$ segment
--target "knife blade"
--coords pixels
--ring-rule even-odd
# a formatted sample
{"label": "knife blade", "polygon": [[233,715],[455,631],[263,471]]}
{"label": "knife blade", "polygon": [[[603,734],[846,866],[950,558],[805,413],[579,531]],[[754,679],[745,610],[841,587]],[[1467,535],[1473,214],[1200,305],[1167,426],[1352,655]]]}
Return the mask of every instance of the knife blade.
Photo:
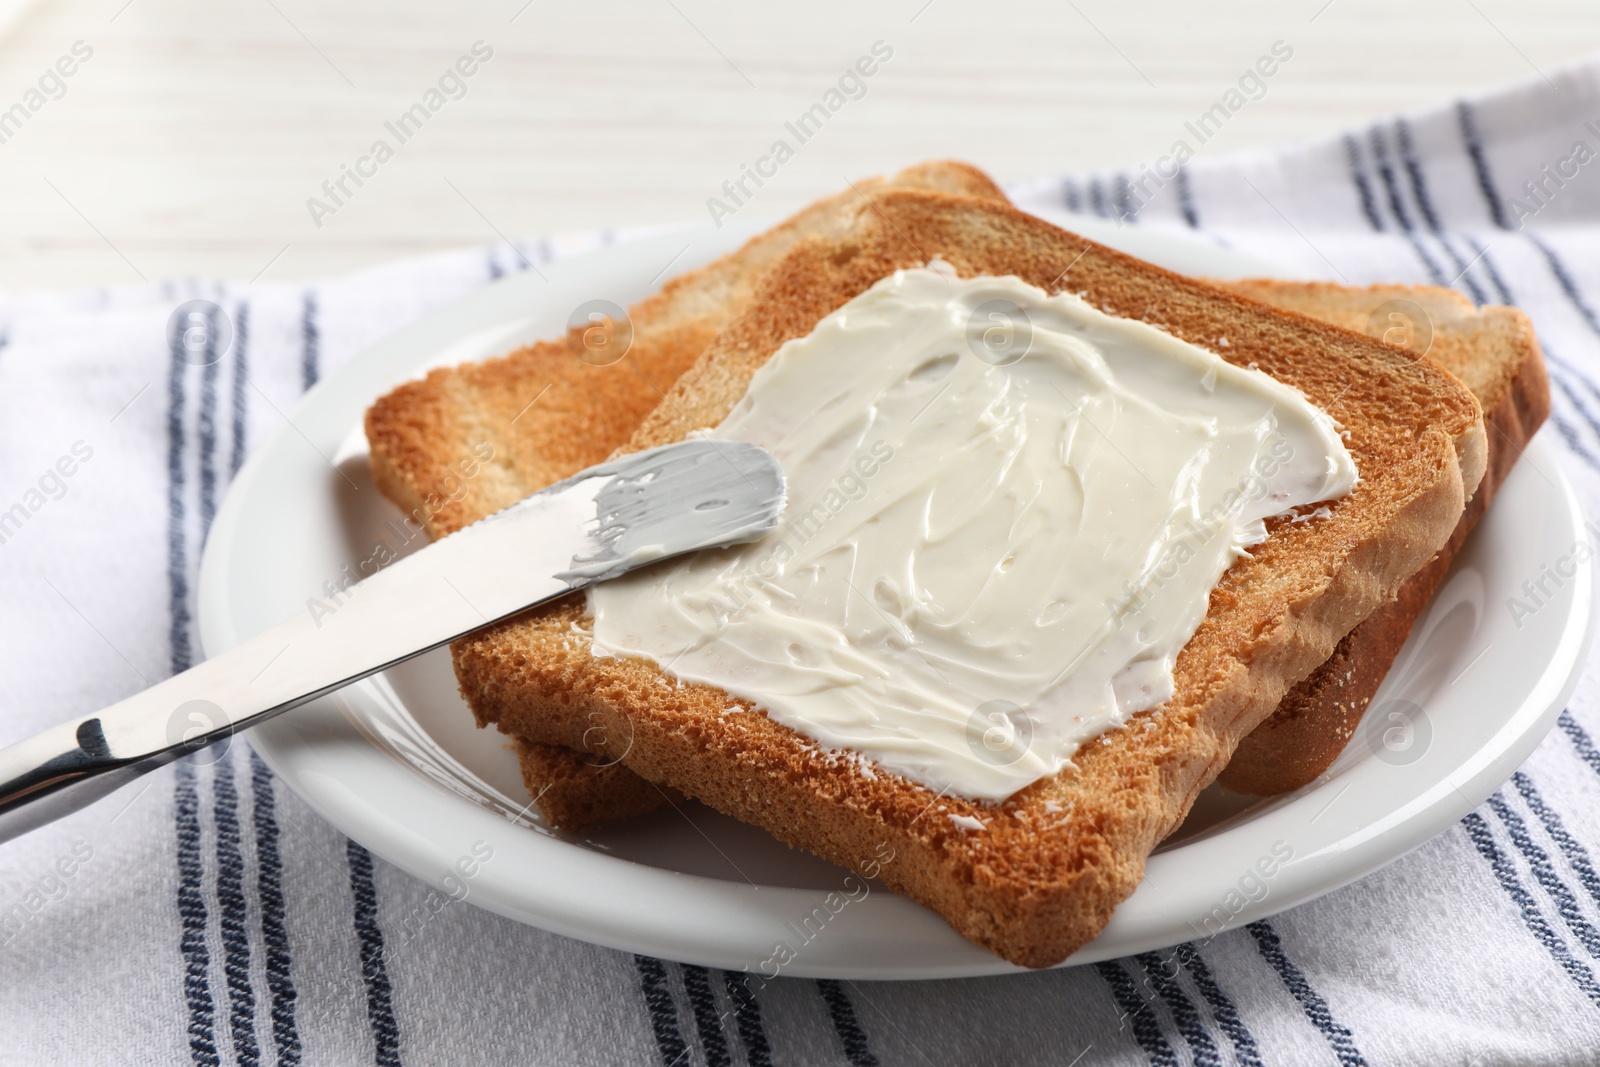
{"label": "knife blade", "polygon": [[585,470],[387,566],[295,617],[225,652],[93,715],[55,726],[0,751],[0,843],[78,809],[148,772],[308,701],[528,609],[643,565],[687,552],[757,539],[777,522],[785,502],[785,479],[776,458],[755,445],[703,437],[635,453]]}

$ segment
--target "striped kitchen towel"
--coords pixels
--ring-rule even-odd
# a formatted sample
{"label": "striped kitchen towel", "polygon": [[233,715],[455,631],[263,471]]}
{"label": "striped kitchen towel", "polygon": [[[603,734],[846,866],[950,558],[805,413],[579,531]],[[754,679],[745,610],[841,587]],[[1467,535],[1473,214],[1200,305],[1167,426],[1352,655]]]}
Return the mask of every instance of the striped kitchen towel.
{"label": "striped kitchen towel", "polygon": [[[1551,736],[1508,784],[1453,828],[1383,871],[1299,909],[1198,944],[1070,970],[982,980],[892,984],[781,979],[754,989],[735,975],[596,948],[453,903],[377,859],[319,819],[244,744],[182,762],[83,812],[0,849],[0,1064],[1024,1064],[1575,1064],[1600,1062],[1600,682],[1588,676]],[[176,283],[78,294],[0,294],[0,515],[0,662],[9,681],[0,739],[6,742],[124,696],[195,661],[194,585],[198,556],[222,493],[243,459],[317,378],[406,321],[507,273],[629,235],[608,234],[430,258],[319,285]],[[1091,212],[1137,226],[1179,229],[1286,265],[1310,278],[1451,284],[1478,301],[1516,304],[1532,315],[1549,358],[1556,405],[1548,429],[1592,512],[1600,503],[1600,61],[1484,97],[1283,150],[1211,158],[1187,126],[1174,135],[1190,149],[1125,171],[1022,183],[1011,190],[1025,208]],[[221,304],[236,331],[225,360],[192,366],[170,349],[164,328],[175,307],[194,298]]]}

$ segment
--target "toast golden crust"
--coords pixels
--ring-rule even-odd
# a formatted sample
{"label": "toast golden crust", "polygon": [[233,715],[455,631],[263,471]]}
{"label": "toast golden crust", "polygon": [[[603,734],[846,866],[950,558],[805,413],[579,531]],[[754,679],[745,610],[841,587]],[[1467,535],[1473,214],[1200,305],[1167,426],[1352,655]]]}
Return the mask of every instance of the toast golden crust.
{"label": "toast golden crust", "polygon": [[1394,599],[1380,607],[1341,641],[1331,657],[1289,692],[1272,715],[1243,740],[1219,780],[1228,789],[1258,795],[1276,795],[1308,784],[1329,768],[1354,735],[1366,709],[1453,560],[1548,412],[1550,401],[1547,373],[1532,325],[1522,312],[1502,307],[1477,308],[1455,291],[1428,287],[1382,286],[1351,288],[1327,284],[1253,280],[1223,284],[1254,299],[1355,330],[1363,330],[1373,311],[1386,301],[1407,300],[1419,304],[1434,321],[1434,342],[1429,354],[1473,390],[1485,412],[1487,469],[1447,545],[1403,585]]}
{"label": "toast golden crust", "polygon": [[[1421,306],[1433,322],[1433,342],[1428,355],[1470,387],[1485,410],[1487,469],[1448,545],[1404,585],[1395,599],[1381,607],[1341,641],[1332,656],[1285,695],[1277,710],[1241,743],[1219,780],[1230,789],[1258,795],[1274,795],[1302,787],[1328,769],[1352,737],[1366,708],[1454,556],[1549,410],[1548,380],[1532,325],[1519,310],[1497,307],[1475,308],[1457,292],[1436,287],[1397,285],[1352,287],[1330,283],[1252,279],[1216,283],[1255,300],[1362,333],[1376,307],[1391,300],[1408,300]],[[572,793],[562,793],[560,804],[539,805],[546,818],[561,829],[580,830],[589,824],[573,820],[586,811],[607,812],[607,818],[626,818],[646,812],[662,804],[658,793],[632,785],[626,797],[582,802]],[[524,751],[521,764],[528,780],[574,782],[587,757],[563,746],[535,745]]]}
{"label": "toast golden crust", "polygon": [[[377,401],[366,414],[365,425],[375,483],[387,498],[422,521],[430,538],[442,537],[603,459],[622,444],[749,297],[762,276],[799,240],[837,232],[864,197],[889,189],[920,189],[1001,200],[1005,197],[985,174],[965,164],[936,160],[908,168],[890,179],[865,179],[846,192],[818,202],[710,264],[671,281],[628,311],[633,331],[632,347],[619,362],[597,367],[577,357],[577,336],[532,344],[495,360],[438,370],[400,386]],[[460,460],[490,452],[473,478],[461,477]]]}
{"label": "toast golden crust", "polygon": [[[856,760],[826,751],[760,714],[722,716],[730,697],[716,689],[672,683],[650,662],[591,658],[579,603],[569,601],[517,618],[455,644],[458,680],[481,725],[493,722],[515,734],[582,748],[587,727],[601,721],[601,748],[650,780],[661,782],[837,863],[857,867],[889,846],[896,857],[879,874],[888,884],[939,912],[962,934],[1025,967],[1055,964],[1094,936],[1139,881],[1148,851],[1182,820],[1197,792],[1217,775],[1242,737],[1268,716],[1291,684],[1327,659],[1340,639],[1384,601],[1446,542],[1484,468],[1482,417],[1470,392],[1429,362],[1411,360],[1369,339],[1288,315],[1122,255],[1004,206],[956,197],[890,191],[859,212],[843,238],[802,241],[762,283],[761,291],[633,435],[629,449],[680,439],[690,430],[719,423],[770,353],[891,271],[941,257],[963,275],[1012,274],[1047,289],[1072,289],[1112,313],[1153,322],[1184,338],[1217,349],[1233,363],[1253,364],[1296,387],[1343,422],[1364,481],[1324,519],[1275,524],[1271,537],[1227,572],[1211,596],[1209,613],[1176,662],[1177,698],[1081,750],[1072,768],[1028,787],[998,806],[939,796],[891,773],[862,774]],[[984,831],[963,830],[955,815],[982,820]]]}
{"label": "toast golden crust", "polygon": [[[821,202],[726,258],[669,284],[668,290],[632,309],[647,333],[631,356],[659,372],[642,378],[634,369],[583,366],[560,341],[531,347],[488,365],[436,371],[424,381],[408,383],[376,405],[368,420],[374,473],[381,490],[406,511],[427,519],[430,536],[439,537],[606,455],[636,424],[674,377],[700,353],[762,271],[798,237],[821,231],[848,206],[849,196]],[[1491,495],[1548,407],[1548,389],[1531,330],[1520,313],[1495,308],[1477,312],[1453,290],[1410,286],[1346,287],[1329,283],[1258,280],[1223,284],[1255,299],[1360,331],[1378,303],[1399,298],[1419,303],[1435,322],[1433,356],[1464,380],[1490,411],[1490,469],[1484,484]],[[1320,774],[1342,749],[1415,619],[1426,572],[1406,592],[1346,638],[1326,665],[1289,692],[1280,710],[1240,747],[1223,779],[1232,788],[1268,795],[1296,788]],[[519,753],[523,774],[533,783],[558,783],[538,804],[548,820],[565,829],[581,829],[585,812],[616,819],[652,809],[661,799],[619,767],[595,777],[584,754],[532,742]],[[1004,197],[986,176],[964,164],[936,162],[913,167],[891,179],[887,185],[927,188],[998,200]],[[475,482],[459,477],[459,460],[482,452],[496,440],[495,456]],[[1495,397],[1516,389],[1518,419],[1495,419]],[[1461,537],[1489,498],[1481,489],[1458,531]],[[1485,329],[1480,316],[1503,314],[1515,320],[1508,329]],[[535,409],[510,411],[524,393],[541,398]],[[620,791],[610,798],[579,796],[585,788]],[[543,371],[572,371],[560,383]],[[1523,336],[1526,359],[1512,359]],[[874,190],[884,183],[868,180],[857,187]],[[499,398],[507,411],[496,411],[490,401]]]}

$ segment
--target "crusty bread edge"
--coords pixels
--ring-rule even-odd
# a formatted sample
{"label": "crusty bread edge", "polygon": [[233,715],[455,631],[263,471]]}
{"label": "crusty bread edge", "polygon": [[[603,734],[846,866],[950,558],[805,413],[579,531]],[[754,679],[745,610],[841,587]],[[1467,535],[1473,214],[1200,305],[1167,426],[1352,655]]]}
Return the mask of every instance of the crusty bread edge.
{"label": "crusty bread edge", "polygon": [[[752,267],[798,238],[883,191],[898,188],[940,189],[1007,203],[1003,192],[977,167],[951,160],[931,160],[909,166],[892,176],[859,179],[842,192],[816,201],[704,266],[678,275],[628,310],[635,336],[628,363],[603,367],[582,366],[574,354],[583,348],[576,328],[567,337],[537,342],[488,360],[457,367],[440,367],[395,387],[370,405],[363,419],[372,473],[379,490],[436,540],[604,457],[597,454],[531,478],[513,466],[515,438],[537,423],[538,415],[518,432],[508,421],[487,419],[472,396],[477,384],[487,379],[503,380],[539,370],[548,387],[566,379],[573,387],[595,389],[595,375],[622,375],[643,380],[650,405],[671,377],[657,385],[650,380],[665,352],[684,352],[686,339],[702,347],[716,334],[715,314],[732,315],[724,291],[765,273]],[[476,455],[470,475],[462,476],[469,453]]]}
{"label": "crusty bread edge", "polygon": [[[970,869],[970,879],[952,878],[950,850],[973,846],[941,825],[913,830],[874,814],[866,788],[853,776],[825,772],[826,760],[804,739],[760,716],[750,716],[747,728],[771,741],[783,735],[793,760],[814,766],[817,775],[793,780],[760,772],[751,750],[735,745],[704,762],[729,737],[665,725],[660,715],[673,696],[642,699],[620,680],[660,676],[651,665],[613,660],[610,679],[597,672],[587,650],[560,638],[541,650],[543,691],[510,691],[482,646],[457,650],[458,673],[480,719],[513,726],[530,714],[547,728],[577,707],[607,720],[606,735],[631,738],[625,761],[648,777],[659,777],[729,813],[764,826],[780,837],[845,865],[860,864],[882,841],[896,842],[902,859],[883,872],[890,884],[939,911],[964,935],[1027,967],[1053,964],[1097,933],[1114,908],[1137,884],[1144,856],[1184,815],[1195,793],[1218,772],[1240,737],[1273,710],[1291,678],[1301,677],[1329,656],[1337,642],[1446,541],[1484,464],[1481,411],[1462,389],[1471,418],[1460,435],[1429,427],[1416,434],[1413,449],[1428,478],[1386,517],[1382,531],[1347,551],[1312,600],[1294,604],[1260,630],[1248,666],[1235,658],[1216,666],[1201,707],[1172,708],[1156,728],[1182,737],[1184,757],[1141,769],[1137,775],[1156,775],[1154,802],[1127,810],[1101,840],[1101,856],[1043,885]],[[680,415],[673,411],[642,432],[636,444],[654,443]],[[1165,283],[1194,295],[1195,282],[1162,272]],[[693,405],[687,375],[674,399]],[[1204,301],[1239,302],[1214,288]],[[551,624],[576,622],[577,610],[571,607]],[[552,741],[581,746],[581,736],[550,737]],[[703,772],[742,765],[742,774]],[[1090,750],[1082,761],[1092,765],[1099,753]],[[1136,263],[1104,249],[1100,254]]]}

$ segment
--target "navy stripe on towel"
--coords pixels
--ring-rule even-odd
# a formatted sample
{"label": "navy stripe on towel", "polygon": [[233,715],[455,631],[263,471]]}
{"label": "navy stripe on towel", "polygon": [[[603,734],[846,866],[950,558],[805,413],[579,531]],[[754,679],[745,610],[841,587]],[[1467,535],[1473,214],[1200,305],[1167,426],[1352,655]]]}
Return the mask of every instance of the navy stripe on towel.
{"label": "navy stripe on towel", "polygon": [[765,1031],[759,1004],[745,974],[731,971],[725,973],[725,983],[729,997],[734,1006],[735,1020],[749,1067],[771,1067],[772,1061],[770,1044]]}
{"label": "navy stripe on towel", "polygon": [[192,1060],[199,1067],[217,1067],[220,1063],[215,1041],[214,1004],[209,983],[210,957],[206,942],[207,912],[202,891],[203,869],[197,773],[192,762],[186,758],[175,765],[175,812],[179,881],[177,902],[181,925],[180,949],[184,960],[184,988],[188,1017],[187,1027]]}
{"label": "navy stripe on towel", "polygon": [[1511,229],[1504,207],[1488,166],[1482,140],[1478,133],[1475,115],[1468,104],[1464,101],[1457,104],[1458,125],[1462,139],[1473,167],[1478,186],[1489,210],[1490,218],[1497,227],[1504,230]]}
{"label": "navy stripe on towel", "polygon": [[709,973],[706,967],[684,964],[682,968],[685,990],[693,1012],[706,1067],[730,1067],[731,1059],[711,985]]}
{"label": "navy stripe on towel", "polygon": [[1084,205],[1083,196],[1075,180],[1071,178],[1062,179],[1061,192],[1064,205],[1069,212],[1081,213]]}
{"label": "navy stripe on towel", "polygon": [[1487,246],[1468,236],[1468,243],[1484,268],[1500,302],[1508,306],[1515,306],[1517,302],[1496,266]]}
{"label": "navy stripe on towel", "polygon": [[222,359],[215,349],[215,342],[218,330],[215,314],[209,314],[204,363],[201,370],[200,402],[197,423],[197,435],[200,455],[198,485],[200,528],[200,544],[204,544],[216,511],[217,485],[216,455],[218,438],[216,417],[217,403],[217,385]]}
{"label": "navy stripe on towel", "polygon": [[354,920],[367,999],[377,1067],[400,1067],[399,1032],[392,1005],[392,989],[385,965],[383,936],[377,921],[377,903],[373,860],[370,852],[354,841],[347,839],[347,854],[354,907]]}
{"label": "navy stripe on towel", "polygon": [[1600,384],[1579,368],[1551,351],[1547,346],[1543,346],[1545,356],[1548,362],[1553,363],[1564,373],[1569,375],[1581,385],[1593,400],[1600,401]]}
{"label": "navy stripe on towel", "polygon": [[1600,956],[1600,936],[1580,912],[1577,900],[1570,888],[1557,874],[1546,851],[1531,839],[1525,820],[1506,803],[1503,795],[1497,791],[1488,800],[1490,808],[1502,821],[1513,844],[1523,855],[1535,879],[1556,904],[1557,913],[1592,956]]}
{"label": "navy stripe on towel", "polygon": [[1197,206],[1187,166],[1180,165],[1176,178],[1178,198],[1183,217],[1189,227],[1198,229],[1200,225]]}
{"label": "navy stripe on towel", "polygon": [[1097,972],[1109,987],[1121,1013],[1121,1021],[1129,1024],[1134,1037],[1154,1067],[1178,1067],[1178,1059],[1175,1051],[1163,1034],[1154,1013],[1139,992],[1136,984],[1118,961],[1103,961],[1094,965]]}
{"label": "navy stripe on towel", "polygon": [[1438,234],[1442,229],[1440,218],[1433,205],[1415,148],[1410,126],[1403,118],[1395,121],[1397,150],[1402,163],[1407,173],[1412,192],[1422,218],[1429,231]]}
{"label": "navy stripe on towel", "polygon": [[219,747],[223,753],[213,766],[213,796],[217,834],[219,924],[223,943],[224,970],[230,1006],[229,1022],[235,1060],[241,1067],[258,1067],[261,1061],[255,1028],[256,999],[250,980],[250,953],[247,903],[243,888],[244,865],[238,814],[239,796],[237,791],[233,751]]}
{"label": "navy stripe on towel", "polygon": [[1513,776],[1513,782],[1526,803],[1558,846],[1592,899],[1600,904],[1600,880],[1587,850],[1573,838],[1556,812],[1549,807],[1526,772],[1518,771]]}
{"label": "navy stripe on towel", "polygon": [[[1381,128],[1375,126],[1368,131],[1374,165],[1383,188],[1390,214],[1404,232],[1412,232],[1415,227],[1403,202],[1390,160],[1387,144]],[[1432,271],[1438,272],[1435,266]]]}
{"label": "navy stripe on towel", "polygon": [[1089,187],[1089,200],[1092,211],[1097,215],[1103,217],[1110,217],[1111,213],[1103,184],[1099,177],[1090,178]]}
{"label": "navy stripe on towel", "polygon": [[1575,280],[1553,248],[1536,236],[1529,234],[1528,239],[1543,255],[1564,294],[1572,305],[1577,309],[1591,331],[1600,336],[1600,321],[1595,311],[1581,294]]}
{"label": "navy stripe on towel", "polygon": [[1547,950],[1572,980],[1596,1005],[1600,1007],[1600,989],[1590,968],[1574,957],[1567,945],[1548,924],[1533,896],[1521,882],[1512,866],[1494,842],[1487,823],[1475,812],[1463,817],[1462,824],[1476,848],[1489,864],[1496,878],[1517,907],[1528,930]]}
{"label": "navy stripe on towel", "polygon": [[234,318],[234,334],[233,349],[235,354],[231,396],[232,444],[229,466],[230,478],[238,473],[245,456],[248,406],[247,388],[249,377],[249,354],[251,319],[250,314],[251,308],[249,302],[240,302]]}
{"label": "navy stripe on towel", "polygon": [[1166,1002],[1176,1027],[1189,1046],[1195,1067],[1221,1067],[1218,1048],[1203,1025],[1198,1011],[1177,980],[1182,968],[1176,958],[1168,962],[1155,952],[1138,954],[1135,959],[1146,975],[1151,986]]}
{"label": "navy stripe on towel", "polygon": [[264,963],[270,998],[270,1014],[278,1067],[299,1067],[303,1056],[295,1015],[297,992],[292,980],[291,959],[285,916],[285,901],[282,886],[282,867],[276,811],[274,778],[263,759],[252,749],[250,753],[253,821],[256,839],[258,892],[263,940],[265,946]]}
{"label": "navy stripe on towel", "polygon": [[1132,186],[1130,180],[1126,174],[1118,173],[1114,180],[1114,200],[1118,221],[1135,222],[1139,211],[1139,206],[1135,205]]}
{"label": "navy stripe on towel", "polygon": [[1594,469],[1600,472],[1600,459],[1583,444],[1573,427],[1569,424],[1556,412],[1552,410],[1551,419],[1563,441],[1573,453]]}
{"label": "navy stripe on towel", "polygon": [[1344,139],[1348,173],[1356,188],[1364,216],[1373,231],[1383,232],[1386,228],[1377,210],[1376,201],[1361,158],[1359,145],[1354,136],[1347,134]]}
{"label": "navy stripe on towel", "polygon": [[871,1050],[865,1032],[861,1027],[848,995],[839,981],[823,979],[817,981],[816,985],[839,1037],[847,1060],[854,1067],[877,1067],[879,1060]]}
{"label": "navy stripe on towel", "polygon": [[1391,213],[1433,283],[1443,286],[1448,284],[1442,269],[1417,236],[1411,216],[1405,205],[1391,164],[1385,139],[1381,128],[1373,127],[1370,131],[1370,139],[1376,168],[1385,192],[1385,196]]}
{"label": "navy stripe on towel", "polygon": [[[1600,422],[1563,375],[1555,372],[1555,367],[1550,367],[1549,378],[1595,436],[1600,436]],[[1600,470],[1600,457],[1596,457],[1569,428],[1563,425],[1559,427],[1570,448],[1589,465]]]}
{"label": "navy stripe on towel", "polygon": [[686,1061],[687,1048],[678,1026],[676,1011],[667,982],[667,974],[664,964],[658,959],[643,955],[635,955],[635,962],[639,975],[641,988],[650,1017],[663,1067],[677,1067]]}
{"label": "navy stripe on towel", "polygon": [[1365,1067],[1367,1062],[1355,1043],[1352,1032],[1335,1019],[1327,1002],[1310,984],[1303,972],[1287,955],[1274,928],[1265,919],[1249,923],[1247,928],[1255,939],[1260,953],[1277,973],[1285,986],[1300,1004],[1307,1018],[1318,1028],[1343,1067]]}
{"label": "navy stripe on towel", "polygon": [[1184,965],[1189,971],[1197,988],[1207,1003],[1219,1027],[1229,1038],[1233,1046],[1236,1060],[1241,1067],[1263,1067],[1258,1044],[1240,1016],[1236,1006],[1217,981],[1195,945],[1191,942],[1180,947],[1179,951]]}
{"label": "navy stripe on towel", "polygon": [[1482,305],[1488,302],[1487,294],[1471,275],[1472,262],[1460,254],[1445,234],[1438,214],[1434,207],[1420,161],[1416,154],[1410,126],[1403,118],[1395,123],[1397,147],[1402,164],[1406,170],[1413,197],[1426,227],[1448,254],[1456,272],[1456,279],[1463,283],[1475,304]]}
{"label": "navy stripe on towel", "polygon": [[168,530],[169,633],[170,667],[173,674],[181,673],[192,665],[189,629],[191,619],[189,614],[184,492],[186,483],[184,463],[187,436],[184,420],[185,398],[184,377],[188,365],[175,345],[171,353],[169,375],[168,446]]}
{"label": "navy stripe on towel", "polygon": [[1575,746],[1580,757],[1596,774],[1600,776],[1600,754],[1589,735],[1576,720],[1569,711],[1564,709],[1558,719],[1558,724]]}
{"label": "navy stripe on towel", "polygon": [[[202,890],[204,874],[197,774],[192,761],[185,759],[175,764],[175,832],[178,875],[177,903],[181,926],[180,949],[184,962],[184,991],[191,1058],[199,1067],[214,1067],[220,1063],[215,1041],[214,1004],[209,983],[210,956],[206,941],[207,911]],[[178,345],[172,347],[169,362],[168,460],[168,555],[170,667],[175,675],[190,666],[189,623],[184,500],[185,473],[183,464],[186,436],[184,423],[186,362]]]}
{"label": "navy stripe on towel", "polygon": [[302,379],[303,389],[308,390],[318,382],[320,374],[320,328],[318,320],[319,307],[315,290],[309,290],[304,294],[302,306]]}

